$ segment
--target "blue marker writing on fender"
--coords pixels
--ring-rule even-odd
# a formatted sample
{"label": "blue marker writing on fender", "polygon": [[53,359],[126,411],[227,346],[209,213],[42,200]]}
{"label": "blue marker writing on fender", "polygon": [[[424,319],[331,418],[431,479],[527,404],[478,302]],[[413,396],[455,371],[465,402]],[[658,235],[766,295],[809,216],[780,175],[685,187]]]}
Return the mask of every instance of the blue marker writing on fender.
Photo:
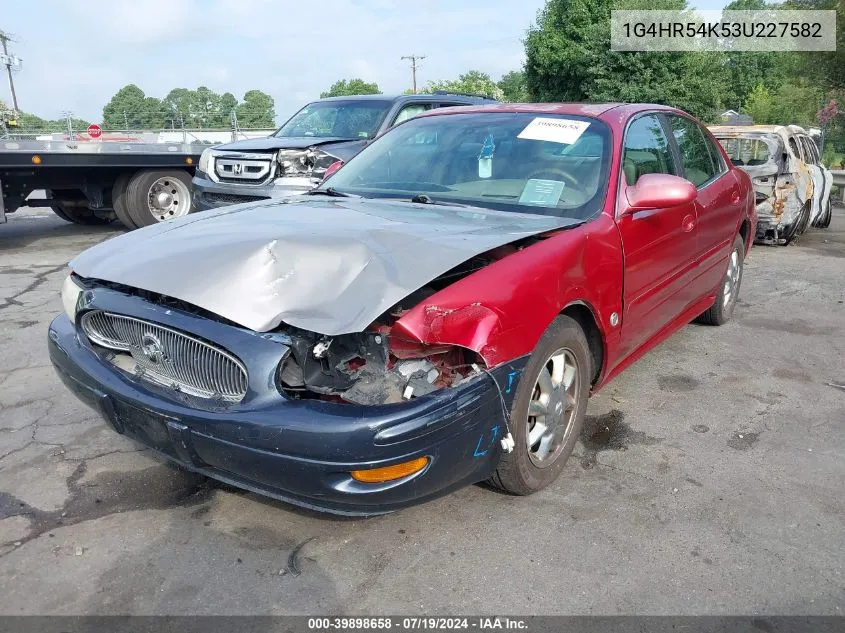
{"label": "blue marker writing on fender", "polygon": [[513,371],[508,374],[508,383],[504,393],[510,393],[513,387],[514,382],[515,378],[519,375],[519,371]]}
{"label": "blue marker writing on fender", "polygon": [[[489,447],[484,449],[482,452],[481,447],[485,435],[480,436],[476,447],[473,456],[477,458],[485,455],[489,452]],[[492,440],[491,444],[495,444],[495,442],[499,429],[498,425],[491,428]]]}

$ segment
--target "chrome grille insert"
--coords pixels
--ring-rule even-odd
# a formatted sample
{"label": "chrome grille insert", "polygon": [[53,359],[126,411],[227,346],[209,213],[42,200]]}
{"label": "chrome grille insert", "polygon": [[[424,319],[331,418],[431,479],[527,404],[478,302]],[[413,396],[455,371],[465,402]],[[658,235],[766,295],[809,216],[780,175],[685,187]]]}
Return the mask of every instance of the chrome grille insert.
{"label": "chrome grille insert", "polygon": [[[136,364],[135,374],[140,377],[200,398],[218,399],[229,402],[240,402],[247,392],[247,373],[243,364],[228,352],[185,333],[135,318],[102,311],[92,311],[84,314],[80,321],[81,327],[92,343],[119,352],[130,355]],[[114,363],[120,367],[125,363]]]}
{"label": "chrome grille insert", "polygon": [[275,158],[273,154],[231,153],[213,155],[212,179],[221,182],[229,182],[247,185],[261,185],[268,181],[272,176]]}

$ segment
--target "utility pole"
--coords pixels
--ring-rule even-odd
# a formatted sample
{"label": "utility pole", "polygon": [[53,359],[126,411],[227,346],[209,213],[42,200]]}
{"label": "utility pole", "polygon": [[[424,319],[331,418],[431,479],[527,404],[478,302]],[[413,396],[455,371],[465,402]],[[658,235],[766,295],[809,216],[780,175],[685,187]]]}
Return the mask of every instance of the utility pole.
{"label": "utility pole", "polygon": [[73,113],[70,111],[64,111],[60,113],[65,117],[68,131],[69,139],[71,142],[75,141],[75,135],[73,127]]}
{"label": "utility pole", "polygon": [[19,109],[13,81],[13,70],[19,70],[21,66],[21,59],[13,55],[10,55],[8,51],[8,42],[13,41],[5,32],[0,31],[0,42],[2,42],[3,55],[0,60],[6,67],[8,75],[8,79],[15,112],[19,112]]}
{"label": "utility pole", "polygon": [[413,87],[413,93],[416,94],[417,92],[417,82],[416,78],[417,66],[417,62],[422,60],[427,57],[424,55],[414,55],[401,56],[401,60],[410,60],[411,64],[412,71]]}

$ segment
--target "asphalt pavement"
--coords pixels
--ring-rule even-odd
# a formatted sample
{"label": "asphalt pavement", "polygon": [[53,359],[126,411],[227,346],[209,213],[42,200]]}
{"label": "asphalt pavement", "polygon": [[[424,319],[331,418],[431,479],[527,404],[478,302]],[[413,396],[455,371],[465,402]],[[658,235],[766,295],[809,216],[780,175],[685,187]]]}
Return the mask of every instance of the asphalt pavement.
{"label": "asphalt pavement", "polygon": [[59,291],[69,259],[85,248],[122,232],[119,227],[76,227],[43,210],[20,210],[0,231],[0,614],[471,614],[843,614],[845,598],[845,211],[837,208],[830,230],[811,230],[793,247],[754,247],[748,261],[734,321],[721,328],[690,325],[643,358],[591,400],[586,432],[559,480],[532,497],[511,497],[482,486],[472,486],[430,503],[382,517],[351,520],[322,516],[226,487],[169,466],[109,428],[65,389],[48,363],[46,326],[61,309]]}

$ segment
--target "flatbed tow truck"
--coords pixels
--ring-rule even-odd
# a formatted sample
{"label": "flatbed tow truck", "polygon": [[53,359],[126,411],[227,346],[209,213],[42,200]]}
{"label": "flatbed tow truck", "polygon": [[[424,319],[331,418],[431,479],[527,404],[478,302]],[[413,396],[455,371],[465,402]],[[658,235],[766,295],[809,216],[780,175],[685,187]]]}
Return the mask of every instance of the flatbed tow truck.
{"label": "flatbed tow truck", "polygon": [[[130,230],[185,215],[191,210],[191,181],[202,150],[209,146],[201,144],[167,143],[83,142],[72,138],[68,140],[0,140],[0,225],[6,221],[6,216],[22,206],[50,207],[62,220],[85,225],[107,224],[117,218]],[[46,190],[46,198],[27,199],[33,191]]]}

